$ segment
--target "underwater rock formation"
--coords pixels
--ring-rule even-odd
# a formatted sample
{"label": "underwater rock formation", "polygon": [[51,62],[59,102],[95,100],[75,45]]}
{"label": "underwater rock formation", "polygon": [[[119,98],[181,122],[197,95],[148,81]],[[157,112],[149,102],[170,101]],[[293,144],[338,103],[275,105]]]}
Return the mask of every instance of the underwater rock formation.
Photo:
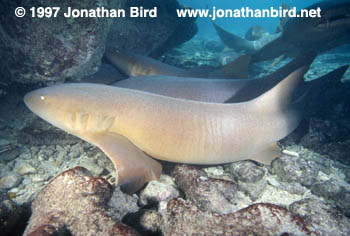
{"label": "underwater rock formation", "polygon": [[243,192],[246,194],[254,201],[260,197],[263,193],[265,188],[266,188],[267,182],[264,178],[265,174],[266,174],[264,168],[253,162],[249,160],[244,160],[246,161],[235,162],[227,165],[225,169],[236,181],[238,186],[238,190]]}
{"label": "underwater rock formation", "polygon": [[134,0],[126,3],[125,9],[127,9],[131,6],[143,6],[144,9],[150,9],[157,6],[158,14],[156,18],[119,18],[114,21],[109,32],[107,42],[107,46],[115,47],[117,49],[125,49],[133,51],[140,54],[148,55],[152,57],[158,57],[170,49],[177,46],[193,37],[197,32],[197,26],[195,22],[196,18],[181,18],[177,16],[176,9],[185,8],[175,0],[169,0],[165,1],[159,0]]}
{"label": "underwater rock formation", "polygon": [[298,182],[305,186],[310,186],[316,183],[319,173],[323,167],[319,165],[313,161],[302,158],[292,158],[288,156],[283,156],[280,158],[275,160],[272,164],[272,168],[282,181],[287,182]]}
{"label": "underwater rock formation", "polygon": [[[95,0],[86,0],[73,3],[72,2],[52,1],[44,3],[38,0],[20,4],[28,11],[25,17],[16,17],[14,13],[16,7],[18,7],[18,2],[2,2],[0,6],[0,21],[5,23],[0,26],[1,52],[0,58],[2,74],[7,74],[9,78],[1,78],[3,83],[9,83],[9,80],[22,83],[34,83],[38,82],[47,83],[57,81],[62,81],[68,78],[76,80],[95,72],[100,63],[105,47],[105,42],[112,18],[87,18],[82,17],[76,18],[65,18],[63,14],[68,7],[83,9],[93,9],[97,7]],[[32,17],[30,7],[46,7],[48,6],[60,7],[60,11],[57,16],[48,18]],[[117,8],[122,6],[125,0],[100,0],[99,3],[101,7],[110,8]]]}
{"label": "underwater rock formation", "polygon": [[[0,48],[2,52],[0,56],[0,71],[2,75],[0,82],[7,85],[12,82],[29,83],[38,83],[47,84],[68,79],[74,81],[79,80],[96,72],[101,63],[101,59],[105,50],[107,35],[109,44],[118,48],[131,49],[143,54],[147,54],[155,57],[159,56],[164,52],[190,39],[197,31],[197,26],[194,18],[178,18],[176,12],[176,8],[182,8],[176,0],[166,1],[151,1],[139,0],[135,1],[119,0],[86,0],[73,3],[56,1],[44,4],[38,0],[20,5],[25,8],[28,13],[23,17],[16,17],[14,13],[18,3],[0,3],[0,21],[5,23],[0,26]],[[68,7],[75,9],[95,9],[100,6],[109,9],[125,9],[127,16],[118,18],[106,17],[64,17],[63,13],[67,12]],[[154,18],[137,17],[129,18],[127,9],[131,6],[142,6],[146,10],[158,6],[158,16]],[[49,7],[61,7],[56,17],[32,17],[30,7]]]}
{"label": "underwater rock formation", "polygon": [[69,230],[71,234],[76,236],[81,235],[139,235],[136,231],[125,225],[120,223],[108,216],[105,210],[108,202],[112,196],[112,186],[105,180],[99,177],[92,177],[86,169],[81,167],[77,167],[64,172],[51,181],[37,196],[32,205],[32,215],[24,235],[54,235],[65,230]]}
{"label": "underwater rock formation", "polygon": [[350,219],[344,216],[339,210],[324,202],[318,200],[310,199],[305,199],[294,203],[290,205],[290,211],[303,217],[311,224],[323,235],[336,235],[343,236],[350,235]]}
{"label": "underwater rock formation", "polygon": [[206,173],[200,168],[192,166],[184,165],[176,165],[174,171],[175,181],[180,188],[185,192],[187,198],[197,205],[201,210],[211,211],[220,214],[224,214],[233,212],[233,207],[229,200],[229,199],[234,200],[237,189],[236,185],[234,182],[226,180],[208,177]]}
{"label": "underwater rock formation", "polygon": [[22,213],[23,213],[22,209],[15,204],[10,198],[7,193],[3,192],[0,192],[0,235],[4,236],[11,235],[17,230],[15,230],[16,226],[18,229],[18,224]]}
{"label": "underwater rock formation", "polygon": [[192,235],[201,232],[201,235],[262,235],[299,235],[318,235],[312,226],[301,217],[293,214],[284,208],[273,204],[265,203],[254,204],[246,208],[240,210],[234,213],[220,215],[207,211],[202,211],[189,201],[178,198],[172,200],[168,203],[167,208],[162,214],[162,220],[159,225],[164,235]]}

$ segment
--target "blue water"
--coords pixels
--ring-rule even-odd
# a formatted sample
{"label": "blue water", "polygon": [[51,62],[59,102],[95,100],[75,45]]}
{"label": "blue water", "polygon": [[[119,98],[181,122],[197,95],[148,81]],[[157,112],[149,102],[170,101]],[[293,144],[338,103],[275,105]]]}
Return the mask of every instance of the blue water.
{"label": "blue water", "polygon": [[[232,9],[246,7],[262,9],[271,7],[277,8],[283,4],[281,3],[288,3],[292,7],[297,7],[297,9],[304,8],[313,4],[320,1],[314,0],[305,1],[303,0],[296,0],[287,2],[282,0],[232,0],[234,1],[226,0],[179,0],[179,2],[185,6],[190,6],[196,9],[203,9],[207,8],[212,9],[213,5],[217,8],[226,9]],[[217,23],[224,28],[238,35],[243,37],[246,32],[251,26],[255,25],[259,25],[269,32],[274,33],[278,24],[279,20],[278,18],[221,18],[216,20],[216,24]],[[212,36],[217,36],[210,22],[210,19],[198,18],[197,22],[199,29],[199,34],[203,35]]]}

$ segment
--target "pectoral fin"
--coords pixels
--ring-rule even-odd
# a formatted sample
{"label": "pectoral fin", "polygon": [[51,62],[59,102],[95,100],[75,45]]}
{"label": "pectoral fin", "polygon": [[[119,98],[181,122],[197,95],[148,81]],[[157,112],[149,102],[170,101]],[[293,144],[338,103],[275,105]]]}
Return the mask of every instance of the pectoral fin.
{"label": "pectoral fin", "polygon": [[282,156],[280,149],[276,143],[274,143],[272,144],[262,151],[253,156],[252,155],[252,160],[268,165],[270,165],[273,160],[278,157]]}
{"label": "pectoral fin", "polygon": [[117,171],[116,180],[116,184],[119,184],[125,192],[132,193],[138,190],[146,183],[152,180],[159,180],[162,170],[161,164],[150,157],[123,136],[113,133],[104,133],[102,134],[98,134],[90,135],[88,139],[94,144],[98,146],[112,161]]}

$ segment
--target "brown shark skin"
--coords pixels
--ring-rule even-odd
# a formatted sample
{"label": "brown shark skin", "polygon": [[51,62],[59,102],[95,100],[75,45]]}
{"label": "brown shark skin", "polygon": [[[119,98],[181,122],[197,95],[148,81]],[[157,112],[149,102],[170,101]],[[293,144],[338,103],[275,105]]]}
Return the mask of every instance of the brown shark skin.
{"label": "brown shark skin", "polygon": [[40,117],[52,124],[82,139],[98,146],[113,162],[118,172],[116,182],[120,184],[126,184],[128,192],[136,191],[145,183],[154,179],[158,179],[161,173],[161,165],[148,156],[161,160],[182,163],[205,164],[220,164],[247,159],[253,159],[260,162],[269,163],[281,154],[274,144],[294,130],[300,121],[299,111],[290,106],[293,92],[298,85],[307,69],[303,67],[292,73],[270,90],[249,102],[230,104],[208,103],[172,98],[139,91],[102,85],[78,83],[74,84],[65,84],[39,89],[27,94],[24,99],[27,106]]}
{"label": "brown shark skin", "polygon": [[248,66],[251,59],[249,55],[242,55],[226,65],[216,69],[211,68],[207,66],[201,66],[189,69],[184,69],[169,65],[149,57],[134,53],[130,51],[122,50],[116,50],[112,48],[108,48],[104,55],[105,60],[126,76],[129,77],[154,75],[177,76],[184,77],[207,78],[248,78]]}
{"label": "brown shark skin", "polygon": [[197,101],[215,103],[231,103],[248,101],[257,97],[273,87],[289,74],[298,68],[303,66],[307,66],[311,64],[316,56],[314,53],[307,53],[297,57],[286,65],[266,77],[258,79],[241,79],[237,78],[225,79],[213,79],[187,78],[171,76],[144,76],[134,77],[114,83],[113,86],[138,90],[157,94],[167,96]]}
{"label": "brown shark skin", "polygon": [[105,52],[104,57],[108,62],[114,66],[124,74],[127,76],[131,76],[154,75],[168,75],[179,76],[186,73],[186,70],[175,67],[158,61],[152,58],[130,52],[131,51],[117,50],[112,48],[108,48]]}

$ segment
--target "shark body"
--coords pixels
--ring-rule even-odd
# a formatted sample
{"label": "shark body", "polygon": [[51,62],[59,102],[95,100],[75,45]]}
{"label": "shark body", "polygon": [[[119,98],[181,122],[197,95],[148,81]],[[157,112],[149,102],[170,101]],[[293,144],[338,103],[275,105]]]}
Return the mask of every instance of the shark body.
{"label": "shark body", "polygon": [[130,78],[116,82],[113,86],[138,90],[173,97],[205,102],[218,103],[231,103],[248,101],[257,97],[272,88],[289,74],[303,66],[309,66],[312,62],[316,55],[313,53],[306,53],[297,57],[287,64],[271,74],[262,78],[242,79],[238,78],[222,79],[197,78],[159,75],[130,77]]}
{"label": "shark body", "polygon": [[117,69],[128,77],[155,75],[177,76],[182,77],[211,78],[248,78],[248,66],[250,62],[250,55],[242,55],[235,60],[220,68],[214,69],[208,66],[202,66],[189,69],[184,69],[163,63],[152,58],[134,53],[129,51],[117,50],[108,48],[105,53],[104,58]]}
{"label": "shark body", "polygon": [[36,90],[27,94],[24,99],[27,106],[40,117],[59,128],[99,147],[113,162],[117,170],[117,183],[125,186],[126,192],[134,192],[150,180],[158,179],[161,173],[161,165],[152,158],[173,162],[199,164],[218,164],[247,159],[251,159],[264,163],[269,163],[280,154],[275,142],[283,138],[296,128],[300,120],[300,114],[294,105],[290,105],[292,95],[307,69],[303,67],[293,72],[271,89],[260,96],[247,102],[228,104],[209,103],[173,98],[140,91],[97,84],[81,83],[57,85]]}
{"label": "shark body", "polygon": [[302,51],[314,51],[318,53],[328,50],[346,43],[350,43],[350,2],[346,0],[340,1],[322,1],[307,7],[311,9],[321,8],[321,17],[303,17],[289,18],[284,24],[282,32],[256,41],[249,41],[241,38],[225,30],[213,23],[216,30],[223,43],[232,48],[239,51],[245,51],[252,55],[252,62],[256,62],[273,59],[282,55],[291,56],[299,55]]}
{"label": "shark body", "polygon": [[[257,97],[278,83],[283,78],[277,77],[274,72],[272,75],[259,79],[209,79],[187,78],[172,76],[142,76],[134,77],[114,83],[113,86],[138,90],[176,98],[213,103],[234,103],[248,101]],[[332,84],[341,83],[341,79],[348,68],[346,64],[318,78],[311,81],[303,81],[299,89],[299,94],[305,93],[305,104],[309,113],[316,110],[323,104],[317,104],[318,99]]]}

